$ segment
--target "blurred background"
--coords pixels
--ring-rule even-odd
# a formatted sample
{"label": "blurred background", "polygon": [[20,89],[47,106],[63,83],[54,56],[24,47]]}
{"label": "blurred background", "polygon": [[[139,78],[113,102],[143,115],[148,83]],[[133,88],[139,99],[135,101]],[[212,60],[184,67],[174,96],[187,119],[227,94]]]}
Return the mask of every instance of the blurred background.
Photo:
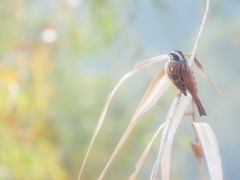
{"label": "blurred background", "polygon": [[[145,0],[36,0],[1,0],[0,5],[0,157],[0,179],[77,179],[78,173],[89,142],[107,96],[124,74],[132,69],[136,62],[177,49],[187,53],[192,51],[204,12],[206,2],[186,0],[179,1]],[[240,0],[225,1],[220,0],[211,2],[209,15],[197,51],[197,55],[210,79],[221,89],[224,95],[219,95],[199,73],[194,68],[200,98],[208,114],[208,118],[198,118],[198,122],[206,122],[211,126],[217,137],[221,153],[224,179],[240,179],[240,158],[238,154],[240,150],[239,140],[240,100]],[[129,79],[118,91],[111,104],[102,128],[90,155],[83,173],[82,179],[97,179],[121,137],[132,117],[146,89],[159,70],[164,67],[164,61]],[[134,166],[147,144],[158,127],[163,122],[177,89],[172,85],[164,96],[159,101],[141,120],[106,174],[106,179],[127,179],[134,170]],[[191,152],[189,142],[194,140],[194,136],[190,118],[185,116],[176,134],[173,146],[171,174],[171,179],[199,179],[197,162]],[[139,179],[149,179],[151,171],[157,155],[159,144],[159,138],[155,143],[139,175]],[[207,168],[205,174],[209,177]]]}

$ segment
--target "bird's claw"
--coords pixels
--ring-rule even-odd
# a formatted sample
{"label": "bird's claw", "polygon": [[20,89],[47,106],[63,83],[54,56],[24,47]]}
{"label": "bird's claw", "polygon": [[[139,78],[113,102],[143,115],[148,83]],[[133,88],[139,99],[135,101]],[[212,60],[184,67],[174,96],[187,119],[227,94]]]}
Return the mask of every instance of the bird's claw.
{"label": "bird's claw", "polygon": [[176,97],[181,97],[182,94],[181,91],[179,91],[176,93]]}

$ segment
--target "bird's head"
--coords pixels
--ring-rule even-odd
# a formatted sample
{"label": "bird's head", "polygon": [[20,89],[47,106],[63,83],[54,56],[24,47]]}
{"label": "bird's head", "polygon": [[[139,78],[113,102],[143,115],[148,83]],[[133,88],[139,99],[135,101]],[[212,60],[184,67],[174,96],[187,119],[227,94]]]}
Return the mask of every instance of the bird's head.
{"label": "bird's head", "polygon": [[172,51],[168,54],[170,58],[170,61],[173,61],[178,62],[186,59],[185,58],[185,57],[181,51],[177,50],[173,51]]}

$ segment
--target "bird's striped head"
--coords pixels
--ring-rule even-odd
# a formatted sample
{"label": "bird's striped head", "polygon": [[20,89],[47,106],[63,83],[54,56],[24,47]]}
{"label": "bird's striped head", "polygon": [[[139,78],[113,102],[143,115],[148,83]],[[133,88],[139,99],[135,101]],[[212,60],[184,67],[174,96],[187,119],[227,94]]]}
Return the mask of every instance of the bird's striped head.
{"label": "bird's striped head", "polygon": [[178,62],[186,59],[185,58],[185,57],[181,51],[177,50],[173,51],[172,51],[168,54],[170,58],[170,61],[174,61]]}

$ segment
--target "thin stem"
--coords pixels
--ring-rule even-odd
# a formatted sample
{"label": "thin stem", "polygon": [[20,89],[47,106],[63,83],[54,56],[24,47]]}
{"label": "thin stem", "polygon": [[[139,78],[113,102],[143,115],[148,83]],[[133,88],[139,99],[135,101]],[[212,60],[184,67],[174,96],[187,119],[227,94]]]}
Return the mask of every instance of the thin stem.
{"label": "thin stem", "polygon": [[198,164],[200,176],[200,180],[205,180],[205,176],[203,168],[202,160],[199,156],[198,160]]}
{"label": "thin stem", "polygon": [[[209,10],[209,6],[210,0],[207,0],[204,16],[202,22],[201,20],[201,25],[199,31],[196,41],[194,45],[193,51],[192,51],[190,60],[189,61],[189,66],[191,67],[193,63],[194,58],[196,53],[196,51],[199,41],[200,37],[201,37],[205,22],[206,22],[207,15]],[[198,165],[199,169],[200,177],[201,180],[205,180],[205,177],[203,167],[202,161],[201,157],[196,158],[198,159]],[[192,121],[195,122],[195,113],[194,104],[192,100],[192,110],[193,112],[192,117]],[[199,144],[198,136],[195,128],[194,127],[195,143],[198,144]]]}
{"label": "thin stem", "polygon": [[165,126],[162,135],[159,151],[158,156],[153,168],[151,175],[150,180],[155,180],[157,176],[158,171],[160,166],[161,161],[164,150],[164,148],[166,145],[167,140],[169,135],[170,128],[168,127],[171,127],[173,122],[174,117],[179,106],[181,99],[181,95],[177,95],[175,99],[174,106],[165,123]]}
{"label": "thin stem", "polygon": [[189,66],[191,67],[193,63],[194,58],[196,53],[196,51],[199,41],[200,37],[201,37],[205,22],[206,22],[207,15],[209,10],[209,4],[210,0],[207,0],[207,2],[205,10],[204,16],[201,22],[201,24],[198,35],[196,41],[194,45],[193,51],[192,51],[190,60],[189,61]]}
{"label": "thin stem", "polygon": [[[200,177],[200,180],[205,180],[204,170],[203,167],[202,160],[200,156],[197,157],[198,161],[198,165]],[[195,122],[195,108],[193,100],[192,101],[192,122]],[[196,145],[199,145],[199,142],[197,132],[195,128],[193,127],[194,130],[195,142]]]}

